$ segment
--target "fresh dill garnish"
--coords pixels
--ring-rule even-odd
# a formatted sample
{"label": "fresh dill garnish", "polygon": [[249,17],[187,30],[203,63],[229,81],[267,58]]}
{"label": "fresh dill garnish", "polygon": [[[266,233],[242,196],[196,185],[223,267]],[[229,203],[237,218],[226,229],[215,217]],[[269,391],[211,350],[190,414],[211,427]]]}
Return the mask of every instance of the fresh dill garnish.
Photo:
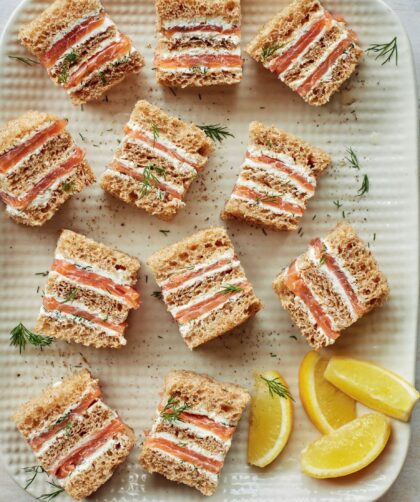
{"label": "fresh dill garnish", "polygon": [[152,296],[160,300],[164,299],[163,298],[163,295],[161,291],[154,291],[151,296]]}
{"label": "fresh dill garnish", "polygon": [[206,66],[193,66],[189,68],[189,70],[195,73],[200,73],[207,74],[208,72],[208,67]]}
{"label": "fresh dill garnish", "polygon": [[369,192],[370,185],[368,176],[369,175],[365,174],[363,176],[362,184],[358,191],[358,196],[360,197]]}
{"label": "fresh dill garnish", "polygon": [[397,37],[395,36],[390,42],[382,44],[373,44],[366,49],[365,53],[372,53],[376,55],[375,60],[380,58],[384,58],[381,65],[383,65],[391,61],[394,56],[395,58],[395,65],[398,66],[398,52]]}
{"label": "fresh dill garnish", "polygon": [[258,204],[266,202],[275,202],[279,197],[279,196],[274,194],[270,194],[267,192],[266,194],[262,196],[258,196],[255,200],[255,203]]}
{"label": "fresh dill garnish", "polygon": [[355,169],[360,170],[360,165],[357,154],[355,152],[352,147],[347,147],[346,152],[348,156],[345,157],[345,160],[349,163],[350,167],[354,168]]}
{"label": "fresh dill garnish", "polygon": [[200,125],[198,126],[208,137],[214,141],[222,142],[227,136],[234,137],[234,135],[228,130],[226,126],[223,126],[219,124],[211,124],[207,125]]}
{"label": "fresh dill garnish", "polygon": [[277,50],[281,47],[279,44],[272,44],[270,45],[266,45],[262,48],[261,52],[261,56],[264,62],[266,61],[274,55]]}
{"label": "fresh dill garnish", "polygon": [[160,132],[160,128],[159,127],[156,123],[152,123],[151,125],[151,129],[153,136],[154,142],[156,142],[158,137],[159,137]]}
{"label": "fresh dill garnish", "polygon": [[64,300],[60,303],[70,303],[76,300],[79,296],[79,291],[77,288],[73,288],[64,296]]}
{"label": "fresh dill garnish", "polygon": [[289,338],[296,340],[298,340],[298,338],[294,335],[290,335]]}
{"label": "fresh dill garnish", "polygon": [[63,182],[60,188],[60,191],[63,193],[70,193],[70,194],[74,193],[75,189],[75,183],[76,182],[67,180]]}
{"label": "fresh dill garnish", "polygon": [[140,194],[140,198],[144,197],[151,189],[153,185],[159,185],[160,181],[156,174],[165,178],[166,174],[166,169],[156,164],[151,164],[145,165],[143,172],[142,188]]}
{"label": "fresh dill garnish", "polygon": [[65,435],[68,436],[71,434],[73,426],[73,423],[69,421],[65,426],[63,430],[64,430]]}
{"label": "fresh dill garnish", "polygon": [[71,52],[64,57],[64,62],[71,64],[77,62],[78,58],[78,57],[77,53],[73,50]]}
{"label": "fresh dill garnish", "polygon": [[71,412],[67,412],[67,413],[58,418],[53,425],[53,427],[59,425],[65,421],[69,418]]}
{"label": "fresh dill garnish", "polygon": [[26,328],[21,322],[10,332],[10,345],[19,347],[19,353],[22,353],[22,350],[24,350],[27,344],[30,344],[41,348],[50,345],[53,341],[53,337],[45,336],[34,333]]}
{"label": "fresh dill garnish", "polygon": [[31,66],[34,64],[40,64],[39,61],[37,61],[28,57],[23,56],[9,55],[8,54],[8,58],[17,60],[27,65]]}
{"label": "fresh dill garnish", "polygon": [[217,292],[220,294],[229,294],[231,293],[243,291],[243,288],[230,283],[228,283],[224,285],[223,284],[220,290]]}
{"label": "fresh dill garnish", "polygon": [[50,493],[42,494],[41,496],[37,497],[37,500],[42,500],[48,502],[49,502],[54,499],[59,495],[64,492],[64,488],[60,486],[53,482],[47,482],[56,490]]}
{"label": "fresh dill garnish", "polygon": [[161,230],[163,229],[159,230],[159,232],[166,236],[170,233],[170,230]]}
{"label": "fresh dill garnish", "polygon": [[99,71],[98,74],[99,77],[103,85],[105,85],[107,82],[107,80],[105,75],[103,71]]}
{"label": "fresh dill garnish", "polygon": [[168,400],[167,403],[163,409],[160,414],[163,420],[170,422],[173,422],[177,420],[182,420],[180,416],[182,413],[190,408],[189,404],[183,403],[183,404],[177,401],[176,398],[171,396]]}
{"label": "fresh dill garnish", "polygon": [[58,76],[58,83],[63,84],[67,82],[69,75],[69,67],[67,63],[64,63]]}
{"label": "fresh dill garnish", "polygon": [[32,474],[32,477],[28,478],[24,487],[25,491],[31,485],[37,476],[39,474],[44,473],[46,472],[43,467],[39,465],[34,465],[36,466],[32,466],[23,468],[24,472]]}
{"label": "fresh dill garnish", "polygon": [[336,207],[338,209],[339,209],[344,205],[338,200],[334,200],[333,203]]}
{"label": "fresh dill garnish", "polygon": [[78,132],[80,133],[78,133],[80,137],[83,142],[86,142],[86,137],[81,134],[83,133]]}
{"label": "fresh dill garnish", "polygon": [[272,379],[268,379],[260,375],[260,378],[267,384],[269,391],[271,397],[274,397],[274,393],[280,397],[288,399],[294,400],[289,390],[285,385],[280,382],[278,377]]}
{"label": "fresh dill garnish", "polygon": [[325,245],[324,244],[322,250],[321,255],[319,260],[319,264],[321,265],[325,264],[326,260],[326,255],[327,249]]}
{"label": "fresh dill garnish", "polygon": [[47,271],[42,272],[38,272],[34,274],[37,276],[41,276],[44,277],[48,276],[49,273],[48,269]]}

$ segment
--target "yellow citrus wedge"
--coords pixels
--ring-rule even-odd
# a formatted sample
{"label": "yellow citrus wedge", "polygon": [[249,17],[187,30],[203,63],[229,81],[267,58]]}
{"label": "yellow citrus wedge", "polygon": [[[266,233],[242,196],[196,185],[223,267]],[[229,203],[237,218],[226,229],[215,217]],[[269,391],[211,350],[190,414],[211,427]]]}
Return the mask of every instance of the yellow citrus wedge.
{"label": "yellow citrus wedge", "polygon": [[356,418],[355,401],[350,397],[329,383],[324,377],[324,372],[328,364],[328,360],[323,358],[315,351],[311,351],[304,356],[299,371],[299,390],[302,403],[310,419],[320,432],[327,434]]}
{"label": "yellow citrus wedge", "polygon": [[292,398],[286,382],[278,372],[273,370],[261,373],[255,375],[255,384],[254,393],[252,398],[248,442],[248,462],[253,466],[264,467],[271,463],[280,453],[285,446],[291,433],[293,416]]}
{"label": "yellow citrus wedge", "polygon": [[315,478],[334,478],[348,475],[358,471],[365,467],[375,460],[383,450],[389,438],[391,430],[389,419],[385,416],[374,413],[368,413],[352,421],[329,434],[323,436],[309,445],[301,454],[301,467],[303,472]]}
{"label": "yellow citrus wedge", "polygon": [[342,391],[368,407],[402,421],[408,421],[415,405],[420,396],[417,390],[400,376],[382,367],[369,362],[340,356],[335,356],[330,359],[324,374],[326,379]]}

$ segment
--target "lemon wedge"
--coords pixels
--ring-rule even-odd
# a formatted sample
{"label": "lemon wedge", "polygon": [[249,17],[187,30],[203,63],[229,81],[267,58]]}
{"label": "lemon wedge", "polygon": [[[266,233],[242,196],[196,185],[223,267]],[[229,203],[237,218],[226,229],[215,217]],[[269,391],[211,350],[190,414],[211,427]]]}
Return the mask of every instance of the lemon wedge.
{"label": "lemon wedge", "polygon": [[316,351],[311,351],[304,356],[299,371],[299,390],[302,403],[310,419],[320,432],[327,434],[356,418],[355,401],[350,397],[329,383],[324,377],[324,372],[328,364],[328,360],[323,358]]}
{"label": "lemon wedge", "polygon": [[415,405],[420,396],[417,390],[400,376],[382,367],[369,362],[340,356],[335,356],[330,359],[324,374],[327,380],[342,391],[368,407],[402,421],[408,421]]}
{"label": "lemon wedge", "polygon": [[248,442],[248,462],[253,466],[264,467],[271,463],[280,453],[285,446],[291,433],[293,417],[292,398],[286,382],[277,371],[268,371],[263,373],[255,375],[255,384],[254,393],[252,398]]}
{"label": "lemon wedge", "polygon": [[334,478],[344,476],[358,471],[365,467],[375,460],[383,450],[389,438],[391,430],[389,419],[385,416],[374,413],[368,413],[352,421],[331,433],[323,436],[309,445],[301,454],[301,467],[304,473],[316,478]]}

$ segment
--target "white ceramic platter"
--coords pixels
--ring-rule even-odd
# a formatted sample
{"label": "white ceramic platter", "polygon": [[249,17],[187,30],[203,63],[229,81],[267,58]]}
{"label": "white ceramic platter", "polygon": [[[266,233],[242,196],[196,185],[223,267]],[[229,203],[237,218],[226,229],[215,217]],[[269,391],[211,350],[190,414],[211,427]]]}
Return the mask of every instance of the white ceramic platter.
{"label": "white ceramic platter", "polygon": [[[199,123],[222,123],[235,135],[221,144],[187,197],[187,208],[169,225],[104,195],[97,183],[67,204],[50,223],[39,229],[24,228],[8,220],[2,210],[0,216],[0,387],[1,393],[0,442],[9,471],[22,487],[27,477],[22,468],[33,465],[35,460],[9,418],[13,409],[47,384],[81,366],[89,367],[101,381],[107,401],[116,408],[141,438],[142,430],[150,426],[164,375],[171,367],[205,371],[218,378],[251,387],[253,371],[259,368],[278,368],[287,379],[296,398],[294,431],[286,449],[273,465],[262,472],[246,464],[247,415],[242,420],[222,474],[219,490],[212,501],[370,501],[379,497],[393,483],[404,461],[410,436],[409,425],[394,422],[392,438],[384,454],[371,467],[358,474],[338,481],[317,481],[304,476],[299,469],[299,453],[308,442],[319,436],[299,404],[297,383],[298,365],[308,348],[280,306],[270,284],[281,268],[304,250],[309,239],[323,234],[345,216],[370,244],[390,282],[392,295],[388,304],[349,329],[328,353],[343,353],[371,359],[413,380],[417,324],[418,260],[417,124],[413,68],[408,40],[396,16],[379,0],[326,0],[325,5],[346,18],[357,33],[364,47],[398,37],[399,60],[385,65],[367,56],[356,76],[330,104],[318,109],[309,106],[246,56],[243,82],[237,86],[172,92],[155,84],[152,66],[154,39],[154,2],[150,0],[103,1],[107,10],[143,53],[148,64],[138,77],[132,77],[108,94],[106,101],[74,108],[61,89],[55,88],[40,66],[27,66],[6,56],[25,53],[17,41],[18,28],[46,8],[49,0],[27,0],[15,13],[6,30],[0,49],[0,123],[32,108],[47,110],[68,118],[70,130],[87,150],[87,157],[99,176],[111,158],[135,100],[145,98],[171,113]],[[304,218],[299,233],[269,234],[240,224],[227,225],[246,272],[266,307],[253,321],[192,353],[187,349],[164,306],[150,294],[157,289],[149,270],[143,265],[140,282],[143,304],[130,318],[127,346],[119,351],[90,349],[58,342],[41,352],[29,346],[23,355],[9,345],[9,332],[19,321],[32,328],[36,320],[45,279],[35,274],[49,269],[56,240],[61,228],[70,228],[139,257],[143,262],[156,250],[207,226],[220,224],[219,213],[233,185],[246,148],[248,123],[255,119],[279,126],[324,148],[333,155],[334,166],[325,174]],[[136,462],[139,448],[92,500],[105,501],[161,501],[202,500],[200,494],[143,472]],[[261,24],[283,7],[288,0],[243,0],[243,40],[245,44]],[[360,172],[350,168],[343,159],[349,145],[358,153],[362,167]],[[50,489],[41,475],[29,490],[37,497]],[[370,177],[369,195],[356,197],[364,173]],[[332,201],[341,201],[339,210]],[[159,230],[170,230],[166,236]]]}

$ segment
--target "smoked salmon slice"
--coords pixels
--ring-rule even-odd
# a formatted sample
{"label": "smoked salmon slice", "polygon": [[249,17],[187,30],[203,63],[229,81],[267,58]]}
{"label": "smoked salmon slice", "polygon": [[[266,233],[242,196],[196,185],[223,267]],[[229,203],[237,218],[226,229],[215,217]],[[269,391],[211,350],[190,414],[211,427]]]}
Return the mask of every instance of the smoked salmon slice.
{"label": "smoked salmon slice", "polygon": [[82,270],[75,265],[59,259],[55,259],[52,266],[52,270],[57,272],[67,278],[81,284],[98,288],[108,292],[116,296],[123,298],[132,308],[137,309],[140,305],[140,295],[133,287],[117,284],[109,278],[103,276],[87,270]]}
{"label": "smoked salmon slice", "polygon": [[[121,173],[125,174],[139,181],[144,181],[144,175],[134,169],[114,161],[112,164],[112,168],[117,171]],[[157,185],[154,180],[150,180],[150,184],[157,186],[160,190],[165,192],[173,198],[182,199],[182,195],[178,192],[163,182],[161,180]]]}
{"label": "smoked salmon slice", "polygon": [[127,124],[124,129],[124,133],[136,139],[139,139],[155,149],[160,150],[172,156],[181,162],[189,165],[197,171],[200,167],[176,152],[167,147],[163,144],[154,139],[149,138],[148,136],[144,134],[140,131],[131,129]]}
{"label": "smoked salmon slice", "polygon": [[93,435],[91,439],[85,444],[81,446],[60,461],[58,465],[49,470],[49,474],[55,475],[58,479],[62,479],[68,476],[83,460],[87,458],[110,439],[114,437],[121,432],[125,432],[125,426],[119,418],[117,418],[100,431]]}
{"label": "smoked salmon slice", "polygon": [[64,130],[67,124],[66,120],[57,120],[47,127],[42,129],[29,139],[23,143],[13,148],[0,156],[0,173],[8,172],[7,171],[21,160],[40,147],[49,140],[58,135]]}
{"label": "smoked salmon slice", "polygon": [[225,258],[218,261],[205,267],[200,268],[194,272],[194,270],[172,276],[162,287],[162,290],[165,291],[173,289],[183,284],[187,281],[194,278],[198,277],[206,273],[228,264],[233,261],[234,257],[232,258]]}
{"label": "smoked salmon slice", "polygon": [[46,191],[57,180],[61,177],[71,172],[75,167],[81,163],[84,157],[85,153],[82,149],[77,147],[72,155],[67,160],[51,171],[43,178],[34,185],[24,196],[16,197],[6,193],[7,192],[0,192],[0,198],[7,204],[17,209],[24,209],[40,194]]}
{"label": "smoked salmon slice", "polygon": [[157,67],[169,69],[182,68],[191,68],[204,66],[210,68],[218,68],[222,67],[235,68],[242,66],[242,61],[240,55],[208,55],[204,54],[202,55],[183,55],[165,59],[157,57],[155,60],[155,64]]}
{"label": "smoked salmon slice", "polygon": [[325,28],[331,25],[331,16],[327,13],[326,15],[314,23],[297,41],[297,42],[271,62],[269,66],[269,69],[279,75],[285,71],[293,62],[297,58],[299,57],[316,38],[321,32]]}
{"label": "smoked salmon slice", "polygon": [[291,168],[285,165],[284,163],[277,159],[272,158],[266,155],[257,156],[253,156],[249,153],[247,153],[246,157],[251,160],[257,162],[271,164],[277,169],[286,174],[304,188],[307,192],[312,193],[315,191],[315,186],[311,183],[303,176],[298,173],[294,172]]}
{"label": "smoked salmon slice", "polygon": [[125,55],[130,51],[132,46],[130,39],[123,34],[121,40],[111,44],[96,54],[92,56],[85,62],[78,67],[68,78],[64,85],[64,89],[69,89],[79,84],[82,80],[93,72],[107,63]]}
{"label": "smoked salmon slice", "polygon": [[354,290],[343,271],[341,269],[334,257],[328,254],[320,239],[318,238],[311,241],[311,244],[315,250],[317,258],[322,259],[325,264],[328,268],[335,276],[340,283],[349,299],[354,309],[358,316],[363,316],[366,312],[366,308],[360,303]]}
{"label": "smoked salmon slice", "polygon": [[259,192],[246,186],[236,185],[233,192],[237,196],[246,198],[256,202],[257,203],[259,201],[265,205],[284,211],[291,214],[296,215],[302,216],[304,212],[303,208],[294,204],[285,201],[279,196],[272,196],[265,194]]}
{"label": "smoked salmon slice", "polygon": [[44,296],[43,301],[43,306],[47,309],[45,310],[54,311],[54,310],[80,317],[84,319],[94,322],[94,323],[116,332],[122,336],[127,325],[126,323],[116,324],[105,321],[99,317],[84,310],[73,306],[66,303],[62,303],[51,297]]}
{"label": "smoked salmon slice", "polygon": [[315,70],[296,90],[301,96],[306,96],[322,77],[332,66],[337,60],[353,42],[353,40],[350,36],[341,41],[338,45],[329,55]]}
{"label": "smoked salmon slice", "polygon": [[217,307],[227,302],[231,296],[244,291],[246,286],[250,286],[248,280],[234,286],[241,289],[239,291],[223,292],[225,291],[216,292],[214,296],[205,299],[191,306],[182,309],[174,315],[175,318],[181,325],[195,319],[213,310]]}
{"label": "smoked salmon slice", "polygon": [[98,386],[95,385],[92,392],[89,393],[77,407],[72,410],[69,414],[62,417],[47,431],[29,441],[30,447],[35,451],[39,451],[44,443],[48,440],[54,436],[68,424],[75,415],[81,414],[85,411],[101,396],[101,392]]}
{"label": "smoked salmon slice", "polygon": [[84,37],[103,24],[105,17],[105,11],[98,14],[87,18],[75,27],[63,37],[54,43],[41,58],[42,63],[47,69],[54,65],[57,60],[63,55],[66,50],[74,45]]}
{"label": "smoked salmon slice", "polygon": [[341,334],[333,330],[329,317],[326,315],[321,306],[316,300],[312,293],[303,280],[297,268],[296,260],[290,265],[285,277],[284,282],[285,286],[303,301],[313,316],[317,324],[325,334],[327,337],[336,340]]}
{"label": "smoked salmon slice", "polygon": [[236,429],[236,427],[225,425],[218,423],[206,416],[202,415],[195,414],[184,412],[180,414],[181,420],[185,422],[190,424],[195,425],[201,428],[212,432],[216,435],[221,439],[225,441],[230,439],[233,435]]}
{"label": "smoked salmon slice", "polygon": [[200,31],[207,32],[216,32],[220,34],[227,35],[240,35],[240,27],[225,29],[222,26],[201,24],[196,26],[176,26],[172,28],[164,30],[163,28],[162,33],[166,36],[172,37],[171,36],[176,33],[187,33]]}
{"label": "smoked salmon slice", "polygon": [[216,474],[220,472],[223,466],[223,462],[218,460],[212,459],[197,452],[177,444],[164,438],[148,438],[145,443],[145,446],[161,450],[174,456],[183,461],[188,462],[199,468],[201,468]]}

